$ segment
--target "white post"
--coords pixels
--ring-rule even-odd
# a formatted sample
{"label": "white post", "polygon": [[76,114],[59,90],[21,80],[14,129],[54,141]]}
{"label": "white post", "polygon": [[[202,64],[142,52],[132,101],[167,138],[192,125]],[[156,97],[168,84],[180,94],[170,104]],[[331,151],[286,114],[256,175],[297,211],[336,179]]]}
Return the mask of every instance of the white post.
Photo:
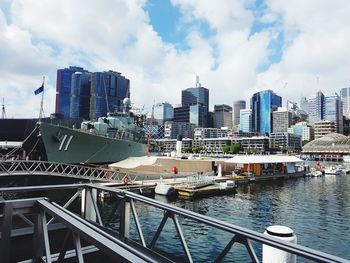
{"label": "white post", "polygon": [[[262,262],[265,263],[295,263],[296,261],[296,255],[290,253],[267,245],[263,244],[263,252],[262,250],[263,257]],[[275,225],[267,228],[264,234],[280,239],[284,241],[295,243],[297,243],[297,238],[292,229],[285,226]]]}
{"label": "white post", "polygon": [[[95,222],[96,220],[96,214],[91,196],[93,196],[94,199],[97,200],[97,189],[93,189],[87,188],[82,191],[81,202],[81,214],[85,219],[90,220]],[[91,195],[90,193],[91,191]]]}
{"label": "white post", "polygon": [[176,144],[176,157],[181,157],[182,153],[181,155],[182,149],[182,137],[180,136],[178,136]]}
{"label": "white post", "polygon": [[222,177],[222,164],[220,163],[218,163],[218,175],[216,176],[221,177]]}

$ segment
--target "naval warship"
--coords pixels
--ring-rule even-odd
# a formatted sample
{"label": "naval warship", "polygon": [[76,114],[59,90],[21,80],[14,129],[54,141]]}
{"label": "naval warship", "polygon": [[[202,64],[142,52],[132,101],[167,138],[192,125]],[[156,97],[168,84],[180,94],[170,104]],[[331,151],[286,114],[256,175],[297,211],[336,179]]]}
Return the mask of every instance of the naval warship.
{"label": "naval warship", "polygon": [[96,122],[88,121],[81,122],[80,128],[68,127],[43,121],[38,122],[39,136],[45,149],[47,161],[54,162],[82,164],[92,163],[95,164],[103,164],[116,162],[134,156],[145,156],[148,152],[147,141],[144,133],[142,129],[142,116],[135,114],[130,111],[130,99],[123,99],[124,106],[122,111],[107,114],[107,117],[100,117]]}

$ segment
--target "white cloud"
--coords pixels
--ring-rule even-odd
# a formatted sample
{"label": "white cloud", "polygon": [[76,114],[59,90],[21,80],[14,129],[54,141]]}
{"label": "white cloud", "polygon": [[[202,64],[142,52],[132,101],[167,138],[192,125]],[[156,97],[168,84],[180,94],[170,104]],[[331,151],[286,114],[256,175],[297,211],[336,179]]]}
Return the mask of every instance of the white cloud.
{"label": "white cloud", "polygon": [[[56,69],[72,65],[83,66],[91,71],[116,70],[131,80],[131,93],[133,102],[140,106],[145,105],[149,108],[153,101],[167,100],[175,104],[180,103],[181,90],[194,85],[196,75],[200,75],[200,82],[210,90],[210,104],[229,104],[238,99],[249,99],[252,93],[264,89],[273,89],[278,94],[298,102],[300,95],[309,96],[321,89],[327,93],[349,85],[350,58],[349,18],[350,4],[345,1],[321,1],[311,0],[306,2],[292,1],[268,0],[264,11],[254,18],[253,1],[223,0],[217,1],[171,0],[175,7],[181,10],[181,27],[186,27],[185,49],[181,50],[169,43],[165,43],[151,25],[148,15],[144,10],[145,0],[79,0],[75,1],[27,0],[6,1],[6,9],[0,4],[0,60],[5,62],[0,63],[0,97],[4,96],[9,105],[7,109],[10,117],[37,117],[40,96],[33,96],[33,91],[40,83],[42,75],[46,75],[48,79],[45,111],[46,115],[54,111],[54,105]],[[269,45],[282,31],[284,39],[281,61],[271,66],[266,72],[258,73],[258,68],[269,63],[269,56],[274,52]],[[260,32],[251,33],[255,21],[270,24]],[[200,31],[196,23],[209,26],[211,34],[209,36]],[[320,86],[316,87],[317,76]],[[287,81],[287,87],[282,89]]]}

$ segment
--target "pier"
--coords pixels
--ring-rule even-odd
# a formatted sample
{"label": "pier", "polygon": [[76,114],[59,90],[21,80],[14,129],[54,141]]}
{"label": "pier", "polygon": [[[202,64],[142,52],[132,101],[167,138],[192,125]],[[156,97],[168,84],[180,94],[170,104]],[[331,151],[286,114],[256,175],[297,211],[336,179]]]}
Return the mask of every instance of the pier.
{"label": "pier", "polygon": [[[238,244],[243,245],[252,262],[260,262],[255,244],[266,245],[291,253],[303,258],[318,262],[350,262],[344,259],[292,243],[282,241],[275,238],[216,219],[157,201],[131,192],[88,184],[73,184],[69,185],[18,187],[1,188],[0,192],[3,198],[0,202],[1,235],[0,246],[1,261],[5,263],[16,261],[33,262],[59,262],[73,260],[77,262],[95,262],[99,260],[106,262],[194,262],[193,253],[189,244],[189,238],[184,230],[188,222],[212,228],[216,231],[222,231],[232,236],[225,247],[215,257],[207,260],[215,262],[222,262],[229,251]],[[23,199],[11,200],[7,198],[15,193],[47,193],[51,191],[58,193],[70,193],[66,201],[60,204],[45,197],[34,197]],[[173,231],[172,236],[180,242],[184,257],[180,257],[171,250],[165,251],[158,246],[161,234],[166,231]],[[160,216],[161,220],[150,229],[151,225],[144,226],[141,219],[150,216],[139,209],[146,206],[151,207],[153,212]],[[103,205],[97,197],[101,191],[108,192],[113,198],[112,210],[101,211]],[[173,230],[166,229],[165,224],[173,224]]]}

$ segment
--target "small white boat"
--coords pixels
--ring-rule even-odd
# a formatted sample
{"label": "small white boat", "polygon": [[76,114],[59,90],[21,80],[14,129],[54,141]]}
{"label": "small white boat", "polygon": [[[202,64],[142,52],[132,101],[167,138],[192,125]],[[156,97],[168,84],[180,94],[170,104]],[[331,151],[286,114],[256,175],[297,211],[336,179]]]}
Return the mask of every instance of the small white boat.
{"label": "small white boat", "polygon": [[158,183],[155,188],[155,193],[158,194],[168,196],[175,195],[177,191],[175,187],[174,186],[161,183]]}
{"label": "small white boat", "polygon": [[313,170],[315,171],[311,171],[310,174],[311,177],[321,177],[323,175],[322,171],[318,170]]}
{"label": "small white boat", "polygon": [[327,175],[337,175],[341,174],[341,169],[338,168],[333,166],[328,166],[330,167],[326,167],[324,170],[324,173]]}

